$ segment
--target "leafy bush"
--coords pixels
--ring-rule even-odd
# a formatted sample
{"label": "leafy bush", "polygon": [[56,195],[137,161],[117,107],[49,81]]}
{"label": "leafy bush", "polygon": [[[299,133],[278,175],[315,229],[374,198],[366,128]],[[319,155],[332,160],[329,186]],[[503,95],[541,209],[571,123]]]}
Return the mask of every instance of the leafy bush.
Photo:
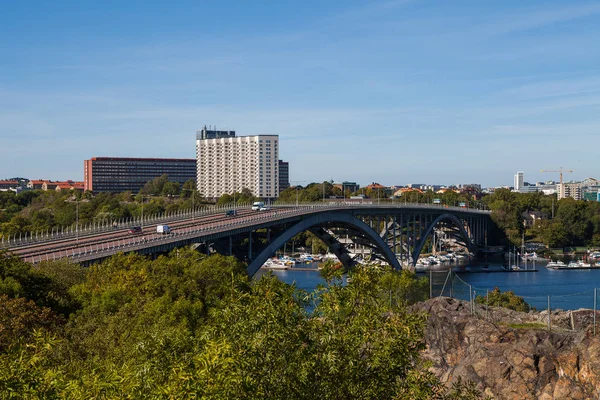
{"label": "leafy bush", "polygon": [[480,295],[476,296],[475,302],[479,304],[485,304],[492,306],[502,307],[516,311],[525,312],[529,312],[531,309],[530,305],[521,297],[516,295],[513,291],[502,292],[497,287],[492,291],[488,292],[487,297]]}

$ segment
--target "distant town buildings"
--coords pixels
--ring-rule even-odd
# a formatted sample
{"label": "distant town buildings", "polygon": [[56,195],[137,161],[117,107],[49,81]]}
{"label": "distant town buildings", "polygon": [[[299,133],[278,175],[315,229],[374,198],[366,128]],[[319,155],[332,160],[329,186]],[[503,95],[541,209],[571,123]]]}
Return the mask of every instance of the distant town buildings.
{"label": "distant town buildings", "polygon": [[[569,182],[557,183],[553,181],[543,182],[538,182],[532,185],[524,181],[524,172],[518,172],[514,176],[514,184],[513,191],[523,193],[541,192],[547,195],[558,194],[558,199],[571,198],[578,200],[598,201],[598,193],[600,190],[600,180],[593,178],[588,178],[580,182]],[[491,193],[492,189],[487,190]]]}
{"label": "distant town buildings", "polygon": [[238,192],[245,188],[249,189],[255,196],[263,198],[275,198],[279,196],[279,135],[273,135],[235,136],[235,131],[219,131],[205,127],[196,134],[197,188],[207,198],[217,198],[223,195]]}
{"label": "distant town buildings", "polygon": [[289,163],[281,160],[278,161],[279,171],[279,190],[280,192],[290,187],[289,176]]}
{"label": "distant town buildings", "polygon": [[196,180],[196,159],[144,158],[95,157],[84,161],[84,190],[95,192],[111,192],[116,193],[128,191],[139,192],[147,182],[166,174],[170,181],[182,184],[191,179]]}
{"label": "distant town buildings", "polygon": [[67,190],[71,190],[84,191],[84,182],[80,181],[75,181],[71,180],[63,181],[41,180],[31,180],[27,182],[26,188],[32,190],[55,191]]}

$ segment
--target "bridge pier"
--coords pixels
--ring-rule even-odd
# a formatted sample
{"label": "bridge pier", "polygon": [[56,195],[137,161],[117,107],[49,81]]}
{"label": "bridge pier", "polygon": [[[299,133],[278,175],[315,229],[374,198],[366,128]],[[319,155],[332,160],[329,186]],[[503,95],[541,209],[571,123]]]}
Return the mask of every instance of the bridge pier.
{"label": "bridge pier", "polygon": [[248,260],[251,261],[253,260],[252,253],[252,239],[253,241],[252,234],[252,230],[250,230],[249,234],[249,238],[248,255]]}

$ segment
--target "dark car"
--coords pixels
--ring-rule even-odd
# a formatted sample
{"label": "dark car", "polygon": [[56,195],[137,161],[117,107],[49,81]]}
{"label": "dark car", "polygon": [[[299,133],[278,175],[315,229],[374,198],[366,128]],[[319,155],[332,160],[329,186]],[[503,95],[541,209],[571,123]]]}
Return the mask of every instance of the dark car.
{"label": "dark car", "polygon": [[143,233],[142,228],[140,226],[136,226],[128,229],[128,233],[133,234],[139,234]]}
{"label": "dark car", "polygon": [[229,217],[238,215],[236,210],[229,210],[227,211],[226,211],[225,215]]}

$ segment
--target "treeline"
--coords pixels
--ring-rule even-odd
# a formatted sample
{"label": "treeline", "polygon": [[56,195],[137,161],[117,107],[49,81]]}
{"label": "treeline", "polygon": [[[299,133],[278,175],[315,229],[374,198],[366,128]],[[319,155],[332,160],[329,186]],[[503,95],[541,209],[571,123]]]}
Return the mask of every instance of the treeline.
{"label": "treeline", "polygon": [[343,286],[338,268],[326,268],[328,284],[309,294],[268,274],[257,280],[250,280],[245,273],[245,266],[235,259],[216,255],[207,257],[190,250],[178,250],[170,255],[151,260],[135,255],[119,255],[87,270],[65,262],[50,262],[32,266],[7,255],[0,255],[0,398],[111,398],[312,399],[478,399],[481,395],[470,385],[458,385],[449,394],[421,358],[426,315],[409,313],[406,306],[427,297],[428,282],[410,273],[362,267],[353,272],[351,282]]}
{"label": "treeline", "polygon": [[178,195],[163,196],[141,193],[134,195],[130,192],[116,194],[104,193],[93,195],[89,192],[84,193],[67,191],[37,191],[26,191],[16,194],[9,192],[0,192],[0,236],[5,236],[23,234],[31,232],[45,232],[49,230],[72,226],[78,221],[81,226],[94,223],[108,223],[122,219],[139,218],[143,213],[145,216],[201,207],[207,204],[195,190],[181,190]]}
{"label": "treeline", "polygon": [[[196,189],[194,181],[190,180],[181,186],[176,182],[168,182],[168,176],[164,175],[148,182],[137,194],[126,192],[116,194],[108,193],[101,193],[94,195],[90,192],[54,191],[24,191],[18,194],[11,192],[0,192],[0,237],[5,237],[34,232],[45,232],[72,226],[78,221],[81,226],[96,223],[109,223],[123,219],[138,218],[143,214],[147,216],[184,210],[198,209],[210,205],[214,205],[214,201],[207,201]],[[236,203],[241,206],[249,204],[257,200],[247,188],[238,193],[226,194],[217,200],[218,206]]]}
{"label": "treeline", "polygon": [[[556,200],[556,195],[545,195],[539,192],[535,193],[514,193],[507,189],[500,189],[482,199],[492,212],[492,219],[506,234],[514,246],[520,246],[524,233],[526,241],[535,241],[543,243],[550,247],[583,246],[600,247],[600,203],[592,201],[575,200],[571,198]],[[523,213],[535,212],[543,213],[533,226],[525,226]]]}
{"label": "treeline", "polygon": [[310,183],[304,187],[300,186],[291,187],[281,191],[278,201],[287,203],[304,202],[316,202],[333,197],[341,198],[345,196],[347,199],[351,196],[365,195],[368,201],[378,200],[380,202],[400,202],[433,204],[434,199],[439,199],[441,204],[451,206],[457,206],[462,203],[471,208],[476,208],[482,205],[482,201],[474,199],[466,193],[457,193],[451,190],[442,194],[436,193],[431,190],[422,193],[418,191],[410,191],[405,193],[400,197],[394,198],[388,191],[369,188],[362,188],[354,192],[347,190],[342,191],[341,189],[328,182],[321,183]]}

